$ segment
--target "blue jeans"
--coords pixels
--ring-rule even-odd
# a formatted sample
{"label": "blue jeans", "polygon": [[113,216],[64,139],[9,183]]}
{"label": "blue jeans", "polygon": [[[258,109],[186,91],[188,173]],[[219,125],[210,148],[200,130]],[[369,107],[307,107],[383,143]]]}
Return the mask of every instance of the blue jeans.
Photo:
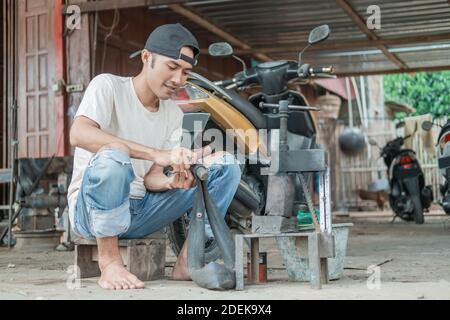
{"label": "blue jeans", "polygon": [[[159,193],[147,192],[142,199],[130,199],[130,185],[135,177],[129,156],[120,150],[106,149],[94,155],[90,160],[83,177],[76,204],[75,213],[74,230],[81,236],[88,239],[117,236],[124,239],[141,238],[158,231],[182,216],[192,208],[197,188],[186,189],[174,189]],[[215,201],[220,213],[224,217],[238,187],[241,175],[240,168],[232,155],[227,154],[209,167],[208,190]]]}

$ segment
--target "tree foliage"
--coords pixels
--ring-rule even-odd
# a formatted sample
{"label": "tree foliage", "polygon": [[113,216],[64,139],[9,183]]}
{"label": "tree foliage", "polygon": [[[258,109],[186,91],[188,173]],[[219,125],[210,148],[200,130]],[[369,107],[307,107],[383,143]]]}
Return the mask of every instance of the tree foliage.
{"label": "tree foliage", "polygon": [[434,118],[450,116],[450,71],[441,71],[443,72],[420,73],[416,73],[412,75],[408,74],[397,74],[384,76],[384,85],[385,99],[405,103],[413,107],[417,111],[412,115],[419,115],[431,113]]}

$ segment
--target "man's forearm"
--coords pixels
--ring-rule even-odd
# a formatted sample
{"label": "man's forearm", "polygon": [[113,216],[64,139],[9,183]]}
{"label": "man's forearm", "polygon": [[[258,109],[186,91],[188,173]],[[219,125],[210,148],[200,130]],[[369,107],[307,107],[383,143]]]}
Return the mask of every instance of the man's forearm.
{"label": "man's forearm", "polygon": [[113,143],[120,143],[126,145],[130,150],[130,156],[131,158],[147,160],[154,160],[156,150],[137,143],[126,140],[112,135],[96,127],[88,125],[82,125],[74,123],[72,130],[74,130],[73,135],[71,131],[71,144],[75,146],[94,153],[104,146]]}
{"label": "man's forearm", "polygon": [[148,191],[157,192],[162,192],[166,191],[170,189],[170,178],[165,175],[164,173],[160,172],[154,172],[150,171],[144,178],[144,184],[145,186]]}

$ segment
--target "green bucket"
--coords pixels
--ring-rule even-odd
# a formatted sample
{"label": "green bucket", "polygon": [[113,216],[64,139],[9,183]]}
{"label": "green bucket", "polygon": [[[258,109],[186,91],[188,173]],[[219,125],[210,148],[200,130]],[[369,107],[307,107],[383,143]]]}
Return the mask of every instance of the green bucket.
{"label": "green bucket", "polygon": [[[298,227],[301,228],[308,228],[312,226],[313,224],[312,216],[310,212],[306,210],[308,209],[306,208],[300,208],[297,213],[297,217]],[[318,221],[320,221],[320,211],[316,209],[314,211]]]}

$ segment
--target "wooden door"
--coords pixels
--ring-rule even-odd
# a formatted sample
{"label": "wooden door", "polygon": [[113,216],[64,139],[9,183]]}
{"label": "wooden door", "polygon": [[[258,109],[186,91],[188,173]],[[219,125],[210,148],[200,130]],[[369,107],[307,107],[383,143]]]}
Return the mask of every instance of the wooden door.
{"label": "wooden door", "polygon": [[59,11],[62,0],[19,0],[18,7],[18,58],[19,62],[18,69],[18,113],[19,157],[47,157],[54,154],[63,155],[65,138],[64,129],[64,100],[61,95],[54,92],[53,87],[63,76],[63,66],[62,24],[57,17],[62,17]]}

